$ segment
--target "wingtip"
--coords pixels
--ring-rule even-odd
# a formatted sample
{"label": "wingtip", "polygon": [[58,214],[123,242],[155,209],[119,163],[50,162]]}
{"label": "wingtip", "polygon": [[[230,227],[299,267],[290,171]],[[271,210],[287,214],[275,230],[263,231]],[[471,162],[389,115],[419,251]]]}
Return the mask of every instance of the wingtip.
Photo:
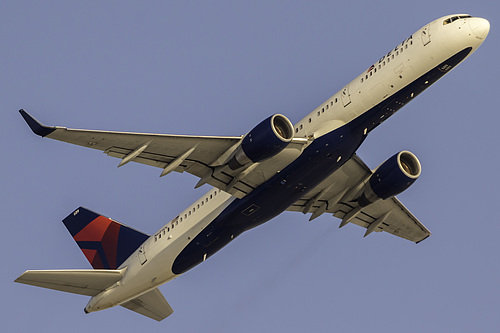
{"label": "wingtip", "polygon": [[414,243],[417,244],[418,244],[422,242],[431,236],[430,232],[427,236],[420,240]]}
{"label": "wingtip", "polygon": [[44,137],[52,133],[55,129],[54,127],[49,127],[42,124],[23,109],[20,109],[19,111],[21,115],[24,119],[32,131],[36,134],[40,136]]}

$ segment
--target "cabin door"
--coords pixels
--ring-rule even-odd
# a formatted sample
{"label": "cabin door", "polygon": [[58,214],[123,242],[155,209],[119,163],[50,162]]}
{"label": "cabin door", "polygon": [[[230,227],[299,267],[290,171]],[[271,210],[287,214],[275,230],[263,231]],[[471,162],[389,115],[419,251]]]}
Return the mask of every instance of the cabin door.
{"label": "cabin door", "polygon": [[344,87],[341,94],[341,98],[344,106],[345,107],[351,103],[351,100],[349,92],[349,85],[348,85]]}
{"label": "cabin door", "polygon": [[421,36],[424,47],[425,46],[431,42],[429,28],[430,28],[430,24],[426,26],[425,26],[422,31]]}
{"label": "cabin door", "polygon": [[147,259],[145,250],[144,245],[141,245],[138,251],[139,260],[142,266],[145,262],[146,264]]}

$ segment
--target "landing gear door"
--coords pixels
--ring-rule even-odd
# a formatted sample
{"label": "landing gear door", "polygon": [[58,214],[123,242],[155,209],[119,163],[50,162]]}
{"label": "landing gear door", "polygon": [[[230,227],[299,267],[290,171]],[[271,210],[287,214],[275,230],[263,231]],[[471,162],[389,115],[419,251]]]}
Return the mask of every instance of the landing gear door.
{"label": "landing gear door", "polygon": [[142,266],[144,264],[147,262],[146,252],[145,251],[144,245],[141,245],[139,249],[138,250],[138,254],[139,260]]}
{"label": "landing gear door", "polygon": [[431,42],[429,28],[430,28],[430,24],[426,26],[422,29],[422,31],[421,35],[422,41],[424,46],[428,45]]}
{"label": "landing gear door", "polygon": [[351,102],[351,100],[349,92],[349,85],[348,85],[344,87],[341,94],[341,97],[344,107],[347,107]]}

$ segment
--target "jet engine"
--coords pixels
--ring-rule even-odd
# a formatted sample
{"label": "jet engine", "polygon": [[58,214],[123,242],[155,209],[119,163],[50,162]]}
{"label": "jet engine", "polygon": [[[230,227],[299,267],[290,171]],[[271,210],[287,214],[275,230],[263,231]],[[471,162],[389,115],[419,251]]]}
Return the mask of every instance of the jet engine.
{"label": "jet engine", "polygon": [[232,158],[229,160],[228,165],[230,169],[235,170],[240,168],[250,163],[256,163],[264,160],[276,155],[288,146],[293,138],[293,126],[289,119],[280,114],[275,114],[264,120],[256,126],[248,133],[244,137],[240,145],[235,151]]}
{"label": "jet engine", "polygon": [[366,206],[380,199],[386,199],[395,196],[410,187],[421,174],[421,164],[415,155],[408,151],[401,151],[387,160],[376,169],[364,186],[361,195],[358,199],[358,203],[362,207]]}

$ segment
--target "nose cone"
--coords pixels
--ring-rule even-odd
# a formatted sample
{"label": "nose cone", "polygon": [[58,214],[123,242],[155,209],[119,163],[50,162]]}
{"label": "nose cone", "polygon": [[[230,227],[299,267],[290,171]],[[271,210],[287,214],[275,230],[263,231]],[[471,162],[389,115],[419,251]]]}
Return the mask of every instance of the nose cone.
{"label": "nose cone", "polygon": [[477,38],[481,39],[485,39],[489,32],[490,28],[490,24],[488,20],[481,18],[473,18],[469,19],[469,25],[472,32]]}

